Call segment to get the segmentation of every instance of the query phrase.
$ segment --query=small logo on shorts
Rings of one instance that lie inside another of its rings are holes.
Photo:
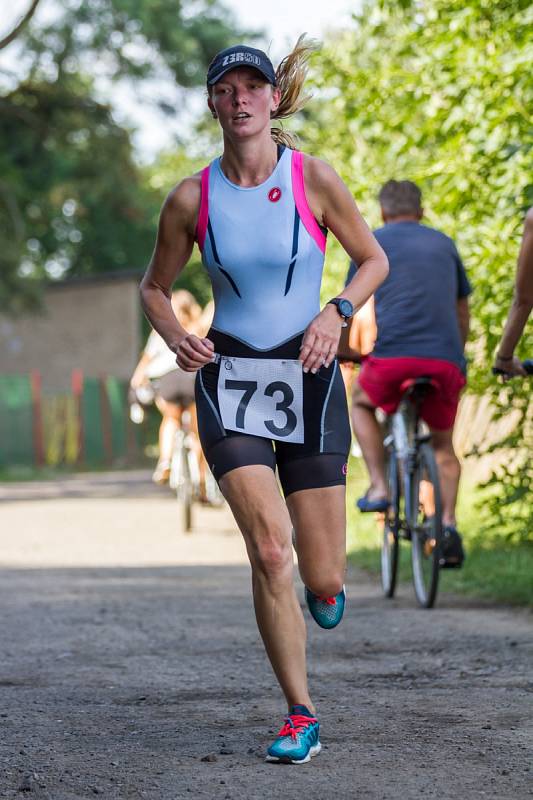
[[[347,475],[348,469],[348,465],[346,462],[342,467],[342,473],[345,477]]]
[[[278,202],[281,197],[282,193],[280,188],[278,187],[274,187],[269,191],[268,195],[268,199],[273,203]]]

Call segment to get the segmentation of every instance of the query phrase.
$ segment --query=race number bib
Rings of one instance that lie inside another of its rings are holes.
[[[220,367],[217,390],[220,411],[224,427],[231,430],[292,443],[304,443],[303,405],[303,376],[301,363],[297,360],[284,360],[241,358],[220,356]]]

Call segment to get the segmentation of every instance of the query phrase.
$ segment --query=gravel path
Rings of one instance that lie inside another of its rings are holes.
[[[264,764],[264,749],[280,725],[285,710],[256,633],[244,547],[227,510],[199,510],[193,535],[179,532],[174,498],[150,485],[146,473],[116,473],[45,483],[0,485],[1,516],[0,561],[0,797],[63,800],[82,798],[173,800],[195,797],[239,800],[299,797],[312,800],[444,798],[514,800],[533,797],[533,622],[531,614],[444,596],[432,613],[415,608],[410,586],[392,603],[381,598],[379,587],[362,573],[351,573],[348,582],[349,605],[343,625],[329,633],[308,622],[310,681],[322,723],[323,754],[301,768]]]

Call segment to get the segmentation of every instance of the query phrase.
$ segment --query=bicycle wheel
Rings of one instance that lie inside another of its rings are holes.
[[[205,479],[206,485],[206,496],[208,501],[211,506],[219,507],[223,505],[225,501],[217,482],[212,473],[208,468]]]
[[[381,578],[383,590],[386,597],[392,598],[395,591],[397,576],[399,553],[399,525],[400,485],[396,455],[393,449],[388,456],[387,469],[390,505],[385,515],[381,553]]]
[[[422,443],[417,453],[417,462],[412,478],[412,495],[410,524],[412,545],[412,564],[415,593],[419,604],[425,608],[431,608],[435,600],[438,586],[439,572],[439,561],[442,537],[442,515],[439,476],[433,449],[429,443]]]
[[[184,532],[190,532],[192,528],[192,508],[194,496],[193,485],[189,462],[189,453],[184,440],[182,446],[179,460],[180,466],[180,472],[176,488],[177,498],[181,508],[183,528]]]

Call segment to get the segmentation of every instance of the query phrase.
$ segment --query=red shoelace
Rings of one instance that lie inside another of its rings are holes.
[[[309,716],[293,714],[287,717],[285,723],[278,733],[278,736],[286,736],[290,735],[292,739],[296,739],[297,734],[303,732],[309,725],[317,722],[317,719]]]
[[[320,600],[328,605],[336,605],[336,597],[319,597],[319,601]]]

